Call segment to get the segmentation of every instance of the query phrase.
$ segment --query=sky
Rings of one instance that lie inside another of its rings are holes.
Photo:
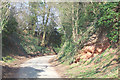
[[[16,3],[11,3],[11,5],[16,6],[17,10],[16,8],[17,11],[22,10],[26,11],[26,12],[29,16],[29,10],[28,6],[29,8],[28,2],[20,2],[22,3],[18,2]],[[52,7],[50,11],[51,12],[55,15],[56,19],[55,17],[54,21],[57,25],[56,28],[60,28],[61,27],[60,24],[59,11],[58,9]],[[44,23],[42,22],[43,20],[42,16],[38,15],[37,17],[38,19],[38,23],[37,21],[36,26],[37,28],[36,29],[40,27],[42,26],[40,24]],[[48,23],[47,25],[49,25],[49,24],[51,20],[51,16],[49,16]],[[21,13],[22,14],[18,16],[22,19],[23,18],[23,14]],[[46,22],[47,13],[45,16],[45,20]],[[21,8],[21,6],[22,6],[22,7]],[[53,19],[53,18],[52,17],[52,19]]]

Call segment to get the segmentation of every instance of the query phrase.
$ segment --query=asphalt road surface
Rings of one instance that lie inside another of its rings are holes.
[[[50,56],[45,56],[39,57],[32,59],[29,60],[22,64],[18,72],[18,74],[17,72],[15,77],[18,78],[60,78],[60,77],[56,72],[52,66],[48,63],[49,59],[53,58],[54,57],[56,56],[54,55],[48,55]]]

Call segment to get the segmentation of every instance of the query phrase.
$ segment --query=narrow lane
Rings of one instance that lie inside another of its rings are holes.
[[[60,77],[56,72],[52,66],[48,63],[49,59],[53,58],[54,56],[55,58],[55,55],[52,55],[48,56],[44,56],[32,59],[29,60],[22,64],[17,74],[16,73],[16,78],[60,78]]]

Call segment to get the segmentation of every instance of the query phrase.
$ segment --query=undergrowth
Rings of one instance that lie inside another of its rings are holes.
[[[5,56],[7,57],[3,57],[2,60],[3,61],[8,63],[14,61],[15,59],[10,56]]]
[[[15,33],[11,35],[6,39],[5,38],[3,42],[4,42],[3,48],[2,61],[7,62],[11,62],[15,60],[13,56],[10,55],[12,55],[17,56],[15,55],[26,56],[28,54],[35,53],[33,52],[38,52],[38,50],[41,54],[45,53],[47,53],[45,54],[50,53],[49,49],[48,51],[46,47],[38,46],[38,38],[30,35],[24,35],[16,33]]]
[[[63,50],[63,53],[61,53],[58,59],[60,62],[64,62],[64,64],[69,64],[73,62],[74,61],[74,57],[73,57],[75,54],[76,50],[75,45],[70,42],[66,42],[65,45],[66,45]],[[62,51],[61,50],[61,52],[62,52]]]
[[[58,57],[58,59],[61,63],[65,65],[69,65],[69,69],[66,71],[66,75],[70,78],[118,78],[118,64],[120,60],[118,57],[114,57],[118,54],[115,54],[120,52],[120,50],[118,49],[113,49],[111,53],[109,50],[112,49],[111,46],[107,49],[101,54],[96,56],[96,57],[91,58],[86,61],[83,61],[81,58],[80,60],[76,65],[75,63],[71,65],[69,64],[72,63],[74,61],[74,57],[76,53],[76,46],[73,44],[69,42],[66,42],[64,48],[58,53],[60,53]]]

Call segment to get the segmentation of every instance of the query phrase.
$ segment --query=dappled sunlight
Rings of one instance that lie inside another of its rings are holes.
[[[2,58],[0,61],[3,67],[3,78],[13,77],[20,78],[118,78],[118,64],[120,63],[120,59],[117,54],[120,53],[119,47],[120,39],[119,40],[120,34],[120,28],[119,23],[120,25],[119,16],[120,12],[119,10],[120,2],[109,2],[102,0],[102,2],[96,2],[92,1],[84,2],[62,2],[64,3],[49,2],[45,0],[41,0],[41,2],[29,2],[31,1],[19,3],[15,2],[0,2],[0,25],[1,27],[0,31],[2,36]]]

